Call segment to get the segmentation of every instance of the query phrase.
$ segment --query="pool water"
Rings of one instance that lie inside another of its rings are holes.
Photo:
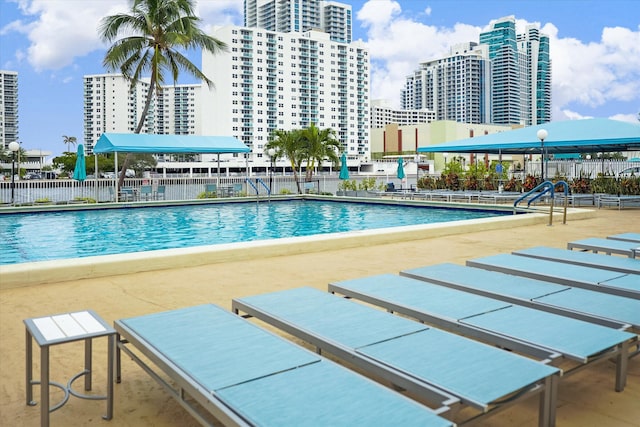
[[[303,201],[279,201],[177,206],[67,211],[0,215],[0,242],[2,249],[0,264],[14,264],[28,262],[188,247],[353,231],[491,217],[506,214],[501,212],[394,205],[301,200]]]

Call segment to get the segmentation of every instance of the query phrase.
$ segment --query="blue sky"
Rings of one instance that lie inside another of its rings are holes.
[[[487,29],[491,21],[512,14],[522,29],[527,23],[536,24],[551,38],[551,53],[553,64],[553,120],[603,117],[635,122],[640,108],[640,0],[593,0],[465,0],[347,0],[354,10],[354,40],[360,39],[367,44],[371,55],[371,99],[387,99],[395,106],[406,77],[423,61],[435,59],[447,53],[452,44],[478,40],[479,33]],[[0,69],[17,71],[19,75],[19,135],[24,148],[47,150],[57,155],[66,149],[61,135],[75,136],[80,142],[83,138],[83,75],[105,73],[101,64],[105,49],[97,37],[97,24],[103,16],[127,10],[129,2],[124,0],[0,0]],[[205,29],[218,25],[242,23],[242,0],[198,0],[197,7]],[[200,64],[199,54],[194,53],[191,60]],[[184,78],[180,83],[193,82]]]

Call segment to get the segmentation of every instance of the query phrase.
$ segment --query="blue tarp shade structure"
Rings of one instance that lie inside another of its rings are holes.
[[[347,163],[347,158],[346,153],[343,153],[341,157],[341,167],[339,175],[339,179],[344,180],[349,179],[349,173]]]
[[[167,135],[135,134],[104,133],[94,147],[94,153],[111,153],[115,152],[138,153],[244,153],[249,152],[250,148],[236,138],[225,136]]]
[[[487,135],[417,148],[418,152],[492,153],[499,154],[536,154],[541,152],[541,142],[537,136],[537,131],[541,129],[547,130],[548,135],[544,142],[544,147],[548,154],[566,153],[631,151],[640,150],[640,124],[637,124],[606,119],[586,119],[554,122]]]
[[[97,154],[108,153],[115,153],[116,163],[118,153],[209,153],[218,154],[218,181],[220,178],[219,155],[225,153],[245,153],[250,152],[250,148],[236,138],[225,136],[166,135],[144,134],[103,133],[92,150]],[[116,197],[114,201],[118,201],[117,191],[115,191]],[[96,158],[96,175],[97,173],[97,156]],[[96,199],[98,189],[96,185]]]
[[[84,148],[83,144],[79,144],[77,148],[77,157],[76,161],[73,175],[73,179],[82,182],[86,179],[86,166],[85,159]]]

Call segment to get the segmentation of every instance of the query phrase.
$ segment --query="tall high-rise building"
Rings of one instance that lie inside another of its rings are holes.
[[[407,77],[405,85],[401,93],[401,108],[405,110],[425,110],[432,111],[435,115],[435,120],[450,120],[467,123],[491,123],[491,117],[491,69],[486,46],[471,42],[452,46],[449,55],[443,58],[422,63],[419,68],[411,75]]]
[[[551,86],[551,66],[549,37],[540,33],[539,28],[530,25],[526,27],[526,32],[518,35],[518,45],[524,65],[523,75],[527,90],[522,94],[523,104],[523,113],[526,124],[535,125],[550,122],[552,113],[551,108],[552,95]]]
[[[202,104],[202,133],[213,135],[233,135],[250,147],[256,158],[263,157],[264,148],[274,130],[302,129],[313,123],[320,128],[331,128],[349,155],[369,158],[369,55],[363,43],[357,42],[348,44],[332,41],[327,33],[316,31],[283,33],[254,28],[227,26],[217,30],[213,35],[228,44],[230,52],[214,55],[203,53],[202,70],[216,85],[209,93],[203,87]]]
[[[84,75],[84,141],[87,152],[91,154],[94,145],[104,132],[127,133],[135,132],[147,98],[149,87],[149,79],[143,79],[131,90],[129,82],[120,74]],[[157,97],[154,93],[141,133],[164,134],[200,134],[199,99],[202,85],[196,85],[187,85],[165,86]]]
[[[471,42],[453,46],[448,56],[423,63],[412,75],[408,76],[401,94],[401,108],[408,110],[428,109],[436,113],[436,120],[452,120],[468,123],[486,123],[529,126],[549,122],[551,118],[551,64],[549,52],[549,38],[533,26],[528,26],[524,34],[516,34],[515,18],[511,16],[494,21],[490,30],[480,34],[479,43]]]
[[[18,125],[19,121],[18,110],[18,73],[13,71],[0,70],[0,147],[7,149],[10,142],[18,141]]]
[[[549,53],[549,37],[541,34],[537,28],[529,26],[524,34],[517,35],[514,16],[510,16],[494,21],[489,31],[480,34],[480,43],[488,46],[492,69],[492,98],[493,124],[511,124],[534,125],[551,121],[551,63]]]
[[[244,27],[259,28],[279,32],[305,32],[311,30],[320,30],[329,34],[332,41],[347,43],[352,42],[352,5],[332,1],[312,0],[244,0]]]

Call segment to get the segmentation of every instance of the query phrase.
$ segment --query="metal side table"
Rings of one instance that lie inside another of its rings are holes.
[[[113,411],[114,357],[115,348],[116,331],[92,310],[81,311],[23,320],[26,327],[26,404],[32,406],[37,405],[33,398],[33,385],[40,384],[41,388],[41,426],[49,427],[49,414],[66,404],[70,395],[85,399],[100,400],[107,400],[107,414],[102,417],[106,420],[112,419]],[[71,378],[66,385],[50,381],[49,376],[49,347],[55,345],[78,341],[85,340],[85,369]],[[107,337],[108,341],[107,372],[107,396],[101,396],[81,394],[72,389],[73,382],[80,377],[85,376],[85,391],[90,391],[92,386],[92,338]],[[33,339],[40,346],[40,362],[41,376],[40,381],[33,380]],[[49,396],[49,388],[50,384],[59,388],[64,392],[64,398],[54,406],[50,407]]]

